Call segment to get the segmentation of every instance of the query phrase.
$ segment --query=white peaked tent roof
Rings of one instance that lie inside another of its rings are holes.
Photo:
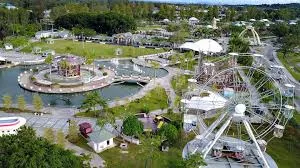
[[[188,19],[190,20],[188,21],[200,21],[196,18],[194,17],[192,17]]]
[[[198,47],[200,51],[204,52],[215,53],[221,52],[223,49],[221,45],[217,42],[213,40],[209,39],[204,39],[200,40],[194,43],[198,46]]]
[[[170,22],[170,20],[166,18],[167,19],[163,19],[163,22]]]
[[[5,58],[0,56],[0,61],[5,61],[6,59]]]
[[[197,109],[207,111],[214,109],[216,109],[224,107],[227,101],[227,100],[218,94],[208,91],[207,91],[209,94],[209,96],[202,97],[198,96],[195,96],[191,98],[191,100],[184,101],[186,102],[185,107],[189,109]]]
[[[221,45],[215,41],[210,39],[203,39],[194,43],[190,42],[187,42],[181,45],[179,48],[183,49],[187,49],[196,51],[200,51],[206,53],[217,53],[222,51],[223,49]]]
[[[187,42],[183,44],[178,48],[191,50],[198,51],[199,51],[199,49],[197,45],[194,44],[196,43],[191,42]]]

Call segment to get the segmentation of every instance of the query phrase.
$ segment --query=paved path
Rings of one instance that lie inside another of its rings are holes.
[[[66,143],[65,146],[66,148],[74,151],[76,155],[80,156],[83,153],[87,155],[88,154],[90,154],[91,158],[90,163],[90,167],[93,168],[100,168],[104,167],[104,165],[105,161],[97,154],[93,152],[91,152],[85,149],[79,147],[67,141],[64,143]]]
[[[14,63],[18,63],[27,65],[27,64],[31,65],[35,64],[39,64],[43,63],[45,58],[41,57],[40,55],[36,55],[28,53],[25,53],[13,51],[6,51],[2,49],[0,49],[0,53],[1,57],[3,57],[9,61],[10,61]]]

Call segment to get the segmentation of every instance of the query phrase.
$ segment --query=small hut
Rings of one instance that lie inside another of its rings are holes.
[[[54,40],[51,38],[47,38],[46,41],[47,44],[54,44]]]
[[[42,52],[42,48],[40,47],[35,47],[32,49],[32,53],[37,54],[43,53]]]

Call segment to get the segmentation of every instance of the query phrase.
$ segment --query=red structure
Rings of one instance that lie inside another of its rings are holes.
[[[86,122],[79,124],[79,130],[82,135],[86,138],[88,137],[89,136],[87,135],[93,131],[92,128],[91,124]]]

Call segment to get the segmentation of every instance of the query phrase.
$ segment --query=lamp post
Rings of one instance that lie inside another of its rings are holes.
[[[84,47],[84,41],[83,32],[81,32],[82,45],[83,49]]]

